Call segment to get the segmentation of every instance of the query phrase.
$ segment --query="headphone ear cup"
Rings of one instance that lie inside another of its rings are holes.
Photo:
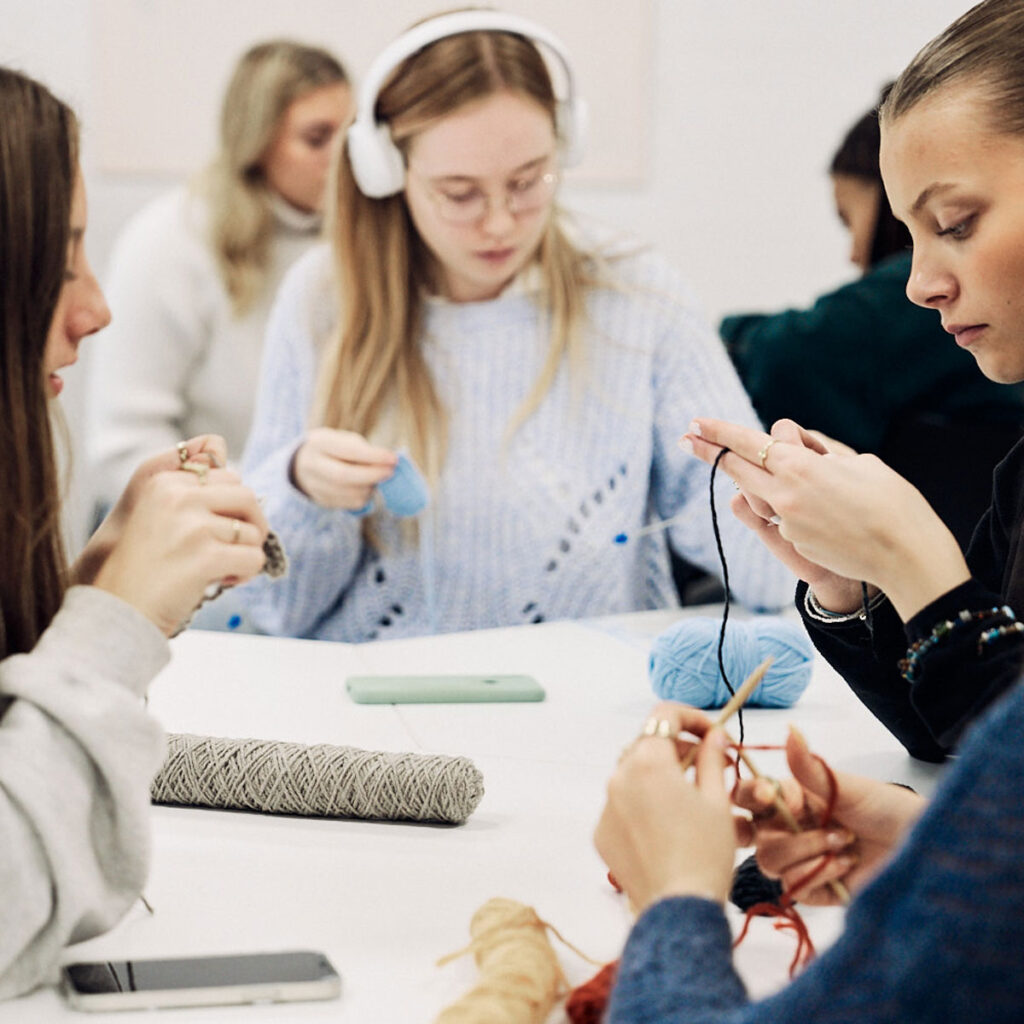
[[[405,177],[405,167],[402,154],[394,144],[387,124],[374,124],[358,120],[349,127],[347,134],[347,144],[348,156],[356,184],[363,194],[371,198],[383,198],[403,191]]]
[[[571,101],[560,101],[558,109],[558,132],[561,143],[561,161],[563,167],[569,168],[581,163],[585,152],[588,127],[588,109],[585,101],[578,97]]]

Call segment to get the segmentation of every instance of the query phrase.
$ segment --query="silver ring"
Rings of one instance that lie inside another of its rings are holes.
[[[759,450],[758,454],[761,468],[766,471],[766,459],[769,451],[774,444],[778,442],[778,438],[769,438],[767,443]]]

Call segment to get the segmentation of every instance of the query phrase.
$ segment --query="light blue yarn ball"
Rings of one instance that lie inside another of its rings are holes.
[[[813,648],[801,624],[774,616],[757,616],[749,619],[731,620],[727,623],[722,658],[726,673],[734,689],[769,655],[774,659],[764,678],[747,701],[747,706],[766,708],[791,707],[810,683],[813,658]],[[707,616],[683,619],[655,638],[650,655],[649,672],[654,692],[663,699],[677,701],[701,708],[723,707],[731,696],[722,679],[718,664],[717,651],[721,620]]]

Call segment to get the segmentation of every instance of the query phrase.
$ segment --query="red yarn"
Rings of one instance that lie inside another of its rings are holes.
[[[802,877],[788,890],[781,895],[779,903],[757,903],[747,909],[743,925],[733,945],[734,950],[746,937],[752,918],[756,916],[773,916],[779,918],[773,926],[778,930],[789,930],[796,934],[797,948],[788,970],[791,978],[814,958],[816,952],[805,922],[796,908],[792,893],[805,885],[821,872],[835,855],[827,852],[819,865]],[[600,1024],[614,984],[618,960],[606,965],[591,979],[570,992],[565,1007],[567,1015],[572,1024]],[[838,797],[838,785],[832,770],[822,757],[812,753],[826,772],[829,788],[829,794],[819,822],[820,827],[825,827],[832,818]],[[779,751],[785,748],[775,745],[742,745],[745,750]],[[733,793],[740,783],[740,761],[738,757],[731,764],[737,773]],[[609,870],[607,877],[610,884],[620,893],[623,889]],[[733,749],[742,749],[738,744]]]
[[[828,851],[817,866],[795,882],[789,890],[783,892],[778,903],[759,903],[747,908],[742,929],[733,944],[734,950],[743,940],[747,934],[752,918],[756,916],[774,916],[781,919],[775,923],[776,930],[791,930],[796,934],[797,948],[789,969],[790,978],[814,958],[816,952],[805,923],[796,908],[792,893],[802,888],[822,871],[836,855]],[[838,796],[838,785],[832,769],[819,755],[811,753],[826,772],[829,789],[829,794],[819,822],[819,827],[825,827],[832,818]],[[749,746],[744,749],[780,750],[785,748],[775,746]],[[737,787],[739,782],[738,758],[736,762],[737,776]]]
[[[614,960],[600,969],[596,975],[570,992],[565,1005],[566,1015],[573,1024],[600,1024],[613,987],[619,962]]]
[[[797,948],[789,968],[789,975],[792,979],[798,970],[812,960],[816,952],[805,923],[793,904],[780,905],[765,902],[755,904],[747,909],[741,931],[733,944],[734,950],[746,936],[752,918],[756,916],[775,916],[781,919],[775,923],[776,930],[791,930],[796,934]],[[787,898],[784,893],[782,899]]]

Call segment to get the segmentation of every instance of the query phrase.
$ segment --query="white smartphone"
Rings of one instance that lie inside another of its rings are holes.
[[[78,1010],[103,1012],[125,1010],[332,999],[340,994],[340,978],[325,954],[314,951],[286,951],[281,952],[168,959],[143,959],[69,964],[62,968],[62,990],[70,1006]]]

